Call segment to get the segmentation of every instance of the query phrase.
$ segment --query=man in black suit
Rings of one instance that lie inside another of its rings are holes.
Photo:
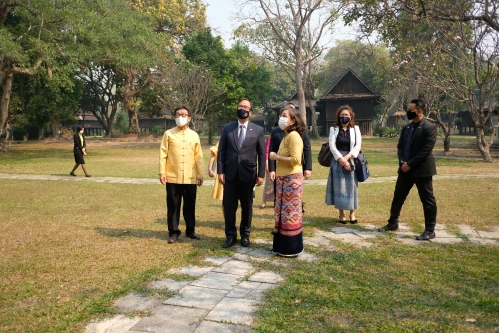
[[[409,124],[404,126],[401,133],[397,147],[399,163],[398,176],[395,188],[388,224],[378,229],[380,231],[398,230],[398,219],[403,205],[409,192],[415,183],[423,206],[425,221],[425,230],[421,235],[416,237],[417,240],[429,240],[435,238],[435,231],[437,208],[436,201],[433,193],[432,176],[437,174],[435,162],[432,151],[436,142],[437,134],[437,127],[432,123],[424,118],[423,113],[425,106],[424,101],[417,99],[413,99],[408,106],[407,113],[407,118],[413,121]]]
[[[248,247],[250,243],[249,239],[252,219],[253,189],[255,185],[259,186],[263,184],[265,173],[265,144],[263,128],[249,121],[252,111],[252,103],[247,99],[242,99],[238,104],[237,113],[238,121],[225,125],[220,138],[218,150],[217,172],[220,184],[224,185],[224,192],[223,199],[226,241],[223,245],[224,249],[236,244],[237,235],[236,224],[236,214],[239,199],[241,206],[241,219],[240,228],[241,246]]]
[[[312,157],[310,139],[307,128],[305,129],[301,136],[303,141],[303,154],[302,159],[303,173],[304,179],[309,179],[312,173]],[[277,127],[272,130],[271,134],[270,145],[270,152],[278,152],[280,144],[285,135],[283,130]],[[276,162],[268,159],[269,176],[275,185],[275,180]],[[304,203],[303,201],[302,206],[303,214],[304,212]],[[288,104],[295,107],[293,103]]]

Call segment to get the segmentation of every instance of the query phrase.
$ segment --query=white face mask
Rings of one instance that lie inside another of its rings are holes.
[[[278,122],[279,128],[283,130],[288,126],[287,121],[288,123],[288,118],[286,117],[280,117]]]
[[[180,127],[184,127],[188,122],[188,119],[181,116],[182,117],[175,118],[176,125]]]
[[[84,130],[81,130],[80,133],[83,134],[84,132]]]

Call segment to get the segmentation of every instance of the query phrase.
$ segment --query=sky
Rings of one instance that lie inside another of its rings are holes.
[[[231,47],[232,43],[230,39],[232,30],[238,26],[239,22],[234,17],[238,13],[237,8],[232,0],[205,0],[204,2],[208,4],[207,11],[207,19],[208,23],[212,29],[213,35],[217,36],[220,35],[224,41],[225,48]],[[335,40],[342,39],[354,39],[354,33],[352,29],[344,27],[340,24],[336,28],[337,33],[335,33],[332,40],[327,44],[331,47],[335,46]]]
[[[229,17],[236,14],[236,8],[231,0],[204,0],[208,4],[207,11],[207,18],[208,24],[212,27],[213,35],[220,35],[224,41],[226,47],[230,47],[231,43],[230,38],[232,30],[237,27],[237,22],[233,23],[233,20]]]

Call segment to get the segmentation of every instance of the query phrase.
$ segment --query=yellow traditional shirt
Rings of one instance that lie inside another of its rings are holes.
[[[285,176],[297,173],[303,173],[302,168],[301,161],[302,163],[303,145],[303,141],[299,133],[295,131],[293,131],[286,135],[283,139],[280,144],[277,154],[280,156],[291,157],[292,159],[291,163],[282,161],[277,161],[276,168],[276,176]]]
[[[182,130],[178,126],[166,131],[163,136],[160,149],[159,170],[159,174],[165,174],[167,183],[184,184],[196,184],[197,177],[202,179],[203,161],[202,151],[199,137],[197,133],[189,128]]]

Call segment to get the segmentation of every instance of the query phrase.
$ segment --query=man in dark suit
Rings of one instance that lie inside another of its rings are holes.
[[[305,129],[301,136],[304,144],[302,160],[303,172],[304,179],[310,178],[312,171],[312,157],[310,139],[307,128]],[[271,134],[270,145],[270,152],[278,152],[280,144],[285,135],[283,130],[277,127],[272,130]],[[269,176],[274,183],[275,181],[276,161],[268,159]],[[303,201],[302,206],[303,214],[304,212],[304,203]],[[289,103],[291,106],[295,107],[293,103]]]
[[[436,201],[433,193],[432,176],[437,174],[435,162],[432,151],[436,142],[437,134],[437,127],[423,116],[425,105],[423,101],[418,99],[413,99],[408,106],[407,113],[407,118],[413,121],[409,124],[404,126],[401,133],[397,147],[399,163],[398,176],[395,188],[388,224],[378,229],[380,231],[398,230],[398,219],[403,205],[409,192],[415,183],[417,187],[419,196],[423,206],[425,221],[425,230],[421,235],[416,237],[417,240],[429,240],[435,238],[435,231],[437,208]]]
[[[265,144],[263,128],[249,121],[252,111],[252,103],[247,99],[242,99],[238,104],[237,113],[238,121],[225,125],[220,138],[218,150],[217,172],[220,184],[224,185],[224,192],[223,199],[226,241],[223,245],[224,249],[236,244],[237,235],[236,226],[236,214],[239,199],[241,206],[241,218],[240,229],[241,245],[247,247],[250,243],[249,239],[252,219],[253,189],[255,185],[259,186],[263,184],[265,173]]]

